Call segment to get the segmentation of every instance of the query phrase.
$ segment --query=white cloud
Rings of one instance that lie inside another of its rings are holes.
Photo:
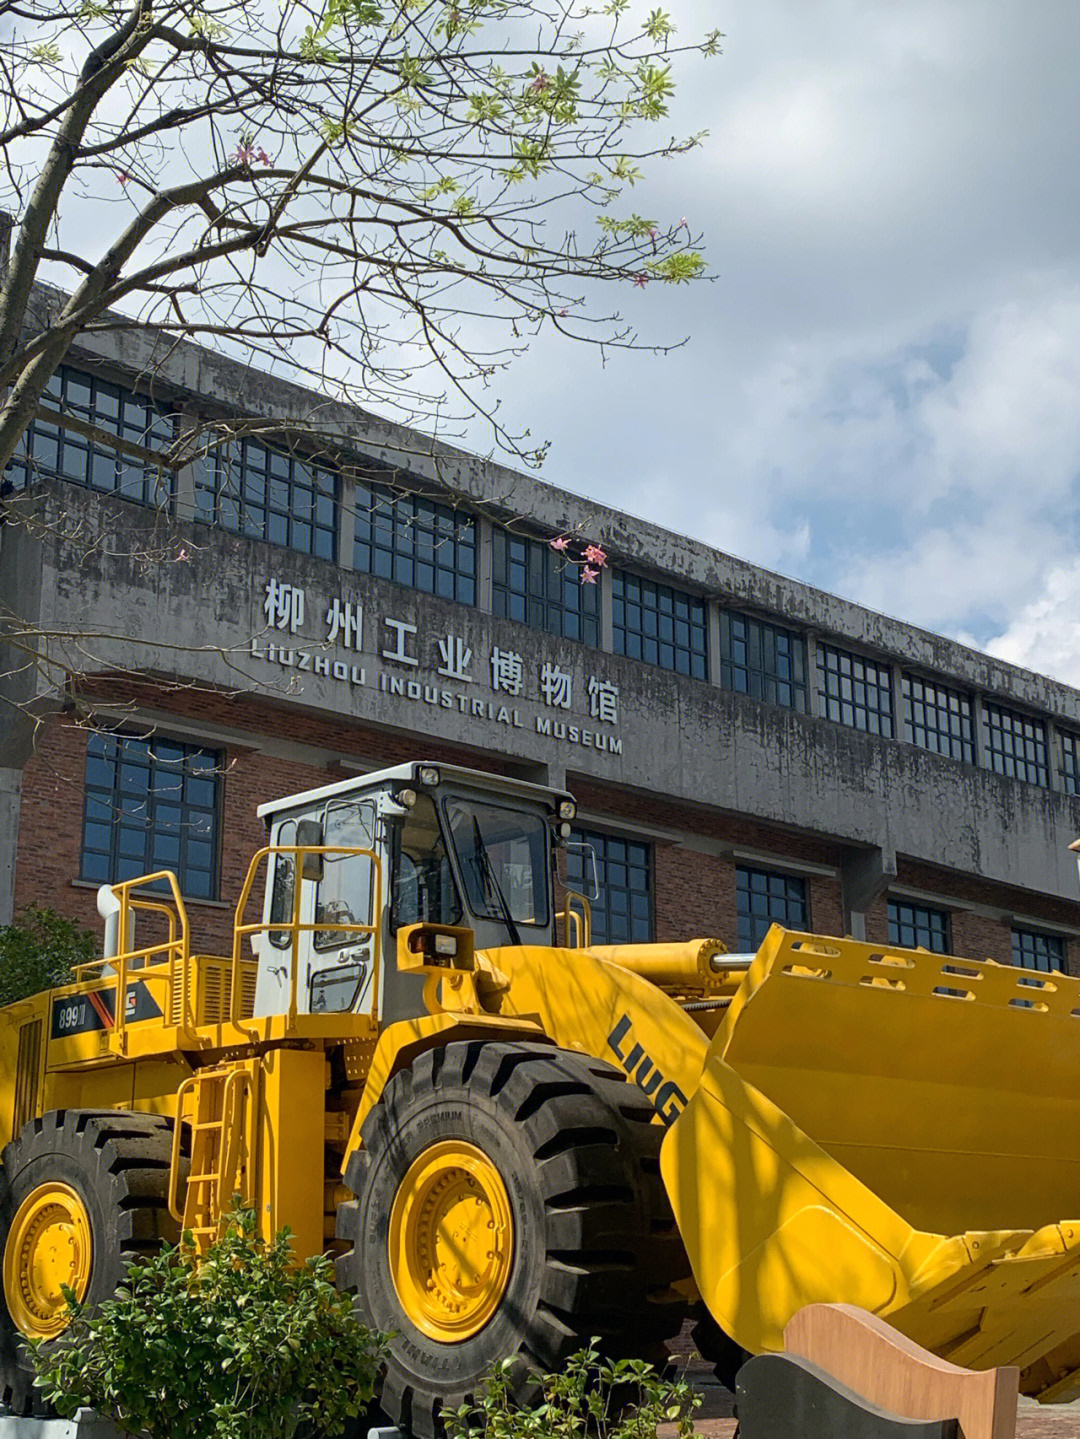
[[[1021,607],[1006,629],[985,646],[992,655],[1080,687],[1080,558],[1056,567],[1045,576],[1040,596]]]

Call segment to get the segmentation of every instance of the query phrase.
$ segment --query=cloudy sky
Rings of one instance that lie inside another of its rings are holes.
[[[684,131],[708,126],[710,136],[694,157],[662,165],[633,193],[636,210],[704,230],[714,282],[689,292],[654,285],[632,294],[627,310],[650,338],[690,338],[674,356],[618,356],[602,369],[594,353],[541,343],[500,382],[506,416],[553,441],[545,477],[835,592],[1080,685],[1080,3],[1058,0],[669,0],[683,34],[721,25],[725,54],[684,78],[677,118]]]

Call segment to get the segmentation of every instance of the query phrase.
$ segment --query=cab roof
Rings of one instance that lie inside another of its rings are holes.
[[[306,807],[321,801],[343,795],[381,789],[391,785],[419,785],[418,773],[421,768],[432,767],[439,771],[441,784],[448,780],[460,785],[489,790],[504,796],[508,794],[543,804],[554,813],[561,801],[574,799],[569,792],[497,774],[439,762],[434,760],[421,760],[353,776],[334,783],[266,802],[257,807],[257,814],[269,824],[276,814]]]

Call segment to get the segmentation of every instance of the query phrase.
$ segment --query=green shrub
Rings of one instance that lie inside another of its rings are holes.
[[[334,1289],[331,1260],[321,1255],[296,1265],[285,1230],[270,1244],[258,1238],[254,1212],[237,1206],[230,1215],[225,1233],[198,1261],[189,1246],[166,1248],[143,1265],[132,1266],[116,1296],[87,1314],[68,1297],[74,1318],[59,1341],[34,1348],[39,1387],[64,1418],[85,1406],[116,1423],[125,1433],[168,1439],[286,1439],[299,1428],[337,1435],[372,1397],[383,1344],[355,1315],[351,1298]]]
[[[607,1361],[592,1346],[571,1356],[562,1372],[539,1378],[540,1402],[528,1406],[517,1403],[511,1395],[511,1378],[518,1361],[506,1360],[492,1368],[483,1393],[475,1403],[442,1412],[449,1439],[585,1439],[655,1439],[658,1424],[674,1422],[679,1439],[688,1439],[694,1432],[692,1415],[702,1401],[684,1380],[665,1379],[650,1365],[637,1360]]]
[[[7,1005],[45,990],[73,982],[72,967],[98,958],[98,941],[93,932],[47,908],[31,905],[15,923],[0,928],[0,1006]]]

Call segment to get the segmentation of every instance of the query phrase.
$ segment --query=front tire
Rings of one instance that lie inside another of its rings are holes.
[[[393,1078],[363,1127],[364,1148],[350,1157],[345,1180],[357,1196],[338,1210],[338,1236],[352,1245],[338,1262],[338,1286],[354,1292],[365,1322],[391,1335],[381,1405],[392,1420],[421,1439],[441,1433],[441,1409],[456,1407],[476,1394],[494,1361],[514,1357],[513,1386],[519,1397],[528,1397],[535,1373],[551,1371],[595,1336],[606,1355],[664,1361],[663,1341],[678,1332],[685,1310],[668,1287],[689,1271],[660,1177],[657,1158],[662,1132],[645,1097],[608,1064],[546,1046],[523,1043],[456,1042],[424,1054]]]
[[[0,1170],[0,1243],[3,1253],[3,1303],[0,1307],[0,1396],[14,1414],[47,1416],[50,1411],[33,1381],[35,1372],[22,1337],[27,1334],[47,1341],[56,1338],[68,1324],[61,1284],[71,1288],[79,1299],[95,1306],[115,1293],[130,1258],[151,1254],[164,1242],[178,1242],[179,1227],[167,1211],[172,1126],[160,1116],[114,1111],[56,1110],[28,1123],[3,1152]]]

